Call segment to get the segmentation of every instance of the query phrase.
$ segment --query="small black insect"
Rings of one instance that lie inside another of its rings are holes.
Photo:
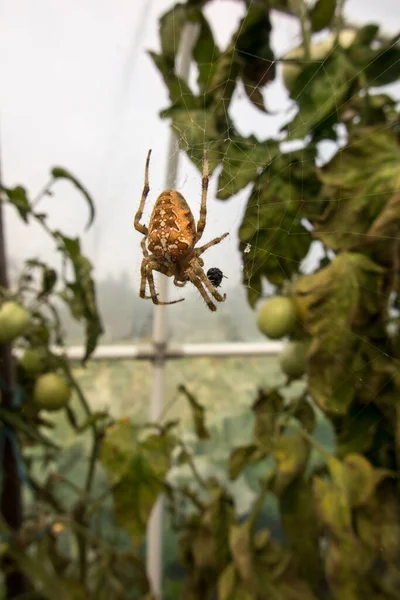
[[[210,268],[207,272],[207,276],[209,280],[216,288],[220,286],[222,279],[227,277],[223,274],[223,273],[219,268],[213,267],[215,268]]]

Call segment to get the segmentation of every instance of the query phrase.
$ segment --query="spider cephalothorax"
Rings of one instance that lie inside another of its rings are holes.
[[[141,266],[140,298],[151,298],[154,304],[173,304],[185,300],[181,299],[168,302],[159,302],[156,292],[153,275],[153,271],[157,271],[167,276],[174,277],[174,284],[181,288],[189,281],[197,288],[210,309],[215,312],[216,306],[212,301],[207,292],[218,302],[224,302],[226,295],[221,295],[203,270],[204,263],[200,256],[209,248],[221,242],[229,233],[225,233],[202,246],[196,249],[197,242],[201,239],[206,223],[206,208],[208,183],[209,179],[207,154],[204,150],[204,156],[200,216],[196,227],[193,215],[185,199],[177,190],[164,190],[157,199],[147,227],[140,223],[149,189],[149,181],[148,177],[151,149],[147,157],[145,171],[145,178],[141,201],[134,220],[134,227],[144,235],[141,245],[144,257]],[[150,296],[146,296],[146,283],[150,290]]]

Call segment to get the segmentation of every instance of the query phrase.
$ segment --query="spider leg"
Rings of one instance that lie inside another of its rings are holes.
[[[152,299],[153,303],[157,305],[165,305],[174,304],[185,300],[184,298],[167,302],[162,302],[158,300],[158,295],[156,291],[153,274],[153,270],[157,270],[161,272],[159,265],[155,265],[152,258],[149,254],[146,245],[146,241],[143,237],[141,245],[144,256],[141,266],[141,282],[139,294],[141,298],[148,299]],[[146,296],[146,283],[148,283],[150,291],[150,296]],[[167,272],[163,273],[168,276]]]
[[[195,249],[195,252],[197,257],[201,255],[203,253],[209,248],[219,243],[226,237],[230,234],[228,232],[224,234],[216,238],[215,238],[203,246],[200,247]]]
[[[184,282],[179,282],[176,278],[176,276],[173,281],[174,285],[178,287],[183,287],[185,286],[187,282],[186,281]]]
[[[203,234],[206,223],[207,205],[206,207],[207,199],[207,195],[209,179],[209,165],[208,161],[207,152],[204,148],[203,159],[203,165],[202,188],[201,203],[199,219],[197,225],[197,231],[195,241],[196,244],[199,241]]]
[[[135,229],[142,233],[144,235],[148,235],[148,228],[144,225],[140,223],[143,213],[145,202],[149,192],[149,167],[151,152],[151,150],[149,150],[146,161],[145,172],[144,186],[143,188],[142,195],[139,207],[136,213],[134,220],[134,225]]]

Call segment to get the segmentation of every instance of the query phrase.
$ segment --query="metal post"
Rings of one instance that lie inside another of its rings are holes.
[[[166,336],[166,321],[165,306],[154,306],[153,341],[156,356],[153,363],[153,387],[149,415],[150,421],[159,421],[164,405],[165,375],[165,366],[166,362],[165,349],[167,341]],[[162,600],[162,565],[163,561],[162,534],[162,520],[163,504],[161,496],[153,509],[148,525],[147,534],[147,569],[153,593],[157,600]],[[177,62],[176,72],[182,79],[187,80],[189,74],[192,51],[198,32],[197,24],[188,23],[183,30]],[[178,162],[178,141],[175,134],[171,132],[170,137],[166,178],[166,189],[174,189],[176,185]],[[162,300],[167,300],[168,286],[168,279],[160,274],[157,281],[159,294]]]

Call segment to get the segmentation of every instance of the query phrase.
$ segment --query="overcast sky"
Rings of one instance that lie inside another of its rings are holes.
[[[139,247],[140,235],[133,229],[132,218],[141,195],[145,157],[149,148],[153,149],[151,169],[151,203],[163,189],[168,155],[168,124],[158,117],[158,112],[169,104],[165,87],[145,50],[158,50],[158,17],[175,3],[168,0],[78,0],[67,2],[59,0],[1,0],[0,5],[1,100],[0,106],[3,177],[6,185],[24,184],[33,197],[48,179],[49,169],[55,164],[64,166],[78,177],[94,197],[97,209],[96,227],[84,237],[86,250],[94,261],[98,275],[127,271],[136,281],[141,258]],[[227,202],[215,201],[215,180],[210,185],[208,224],[204,239],[210,239],[228,229],[232,234],[222,245],[209,251],[206,266],[220,266],[233,283],[241,278],[236,234],[244,207],[243,194]],[[86,206],[68,184],[60,184],[56,196],[43,201],[43,208],[52,214],[52,223],[70,234],[82,233],[87,217]],[[347,0],[347,14],[352,20],[364,23],[377,19],[392,34],[400,29],[399,0]],[[19,259],[39,253],[47,255],[51,246],[37,229],[24,227],[8,212],[7,217],[9,254]],[[224,45],[243,14],[242,3],[226,0],[214,0],[206,9],[219,43]],[[277,128],[277,121],[250,107],[244,97],[235,100],[231,113],[244,133],[256,132],[260,137],[271,135]],[[200,197],[200,175],[182,154],[178,186],[197,214]],[[281,56],[298,42],[296,26],[290,18],[275,18],[274,49]],[[286,100],[282,86],[278,81],[267,93],[269,107],[279,109]]]

